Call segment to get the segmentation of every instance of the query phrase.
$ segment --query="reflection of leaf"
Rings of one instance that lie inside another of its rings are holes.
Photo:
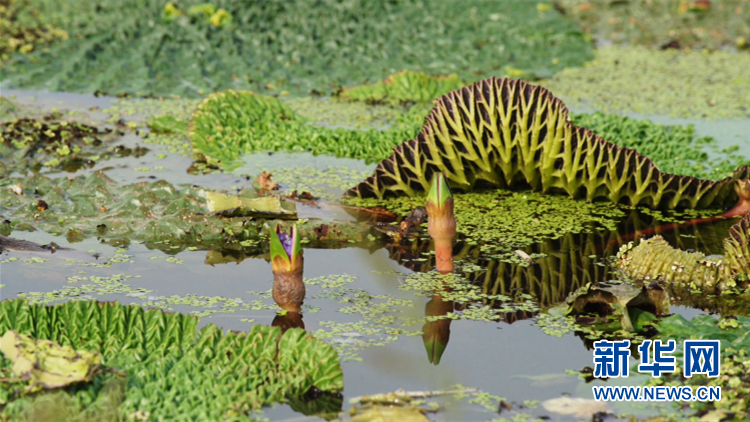
[[[297,219],[296,204],[285,201],[278,197],[270,196],[254,198],[247,198],[235,195],[224,194],[215,192],[206,192],[207,204],[208,208],[211,212],[220,213],[226,216],[245,216]]]
[[[369,404],[358,408],[354,406],[351,421],[356,422],[390,422],[394,421],[405,422],[429,422],[429,419],[424,415],[423,410],[417,406],[386,406]]]
[[[99,352],[77,351],[69,346],[62,346],[54,342],[46,340],[37,340],[12,330],[6,332],[0,340],[0,350],[12,363],[12,371],[14,375],[30,382],[26,389],[27,392],[34,392],[45,388],[49,389],[68,385],[77,382],[90,381],[101,363],[102,358]]]
[[[342,408],[343,400],[343,396],[340,394],[324,393],[320,397],[312,398],[295,398],[293,397],[289,399],[289,405],[294,411],[309,416],[317,416],[327,420],[331,420],[337,418]]]
[[[638,331],[655,319],[655,315],[663,315],[669,313],[669,307],[670,301],[667,292],[657,287],[650,289],[624,284],[610,286],[604,285],[593,285],[589,283],[571,294],[567,300],[570,310],[576,314],[595,313],[602,315],[611,315],[619,317],[619,324],[623,330],[633,332]],[[612,325],[611,329],[618,329]]]

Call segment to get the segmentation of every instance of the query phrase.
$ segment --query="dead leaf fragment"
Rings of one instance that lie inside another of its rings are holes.
[[[270,173],[263,172],[256,179],[261,188],[261,189],[274,190],[279,188],[279,184],[271,180],[272,174]]]
[[[543,402],[542,405],[547,411],[565,415],[573,415],[578,418],[591,418],[591,416],[597,413],[607,411],[607,403],[589,399],[569,397],[558,397],[560,398],[551,399]]]
[[[525,252],[521,250],[515,250],[514,252],[526,262],[531,264],[535,263],[534,262],[530,256]]]
[[[23,195],[23,189],[21,183],[17,183],[19,184],[11,185],[10,187],[10,191],[15,194],[21,196]]]

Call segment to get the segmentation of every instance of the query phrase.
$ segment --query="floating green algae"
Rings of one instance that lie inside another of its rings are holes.
[[[35,4],[51,23],[77,35],[66,42],[51,47],[49,53],[34,53],[28,57],[15,55],[4,73],[14,87],[45,88],[53,91],[174,94],[200,96],[222,89],[248,89],[309,94],[313,89],[324,92],[381,78],[400,70],[409,69],[434,73],[457,73],[465,80],[495,73],[507,64],[545,78],[566,67],[577,66],[590,57],[591,47],[584,34],[555,10],[540,11],[533,2],[521,1],[494,2],[444,0],[385,2],[354,1],[343,3],[333,0],[318,2],[255,2],[251,4],[217,3],[232,19],[218,26],[201,14],[168,12],[166,1],[158,0],[103,3],[90,0],[64,4],[49,0],[37,0]],[[180,1],[177,9],[187,12],[201,0]]]
[[[532,191],[512,192],[504,190],[486,191],[454,194],[456,220],[458,233],[468,245],[477,245],[486,256],[497,257],[502,254],[509,255],[516,249],[549,239],[557,239],[569,233],[578,233],[602,229],[615,230],[617,220],[625,216],[625,212],[612,204],[604,203],[589,203],[560,196],[546,196]],[[381,201],[370,199],[347,199],[345,203],[353,205],[371,207],[378,206],[402,215],[424,204],[424,196],[393,198]]]
[[[407,70],[393,74],[382,80],[370,85],[362,85],[344,89],[339,95],[341,98],[372,103],[402,104],[428,102],[443,95],[452,90],[461,88],[465,85],[456,74],[440,76],[434,76],[421,72],[416,72]]]
[[[0,122],[0,158],[3,162],[0,167],[2,176],[14,172],[39,171],[44,168],[59,169],[70,172],[74,172],[81,168],[92,167],[97,161],[115,156],[127,156],[134,152],[131,148],[113,147],[109,144],[117,134],[110,129],[102,129],[62,118],[61,113],[52,113],[37,119],[24,117]],[[143,149],[135,151],[136,155],[146,153]]]
[[[46,339],[75,348],[99,351],[103,357],[103,365],[125,373],[128,379],[124,400],[117,409],[121,418],[127,419],[139,414],[150,420],[183,418],[220,420],[247,420],[247,413],[274,402],[285,402],[290,397],[300,397],[313,387],[324,392],[336,393],[343,389],[343,375],[335,351],[329,346],[309,336],[302,330],[292,329],[282,333],[278,328],[254,326],[249,333],[223,332],[212,323],[198,330],[198,318],[114,303],[73,302],[51,307],[27,304],[23,299],[0,302],[0,331],[5,332],[10,328],[35,338]],[[21,382],[0,383],[0,403],[4,404],[2,415],[9,420],[21,420],[32,403],[31,399],[13,394]],[[115,375],[104,373],[96,376],[92,382],[75,387],[68,393],[76,400],[78,409],[92,404],[108,379]],[[3,378],[8,378],[8,358],[1,358]]]
[[[46,16],[39,16],[39,10],[35,8],[33,3],[27,0],[5,0],[0,5],[0,65],[8,61],[11,53],[27,54],[36,50],[48,51],[47,46],[61,40],[66,40],[70,37],[67,32],[46,22]]]
[[[606,112],[621,111],[650,115],[656,114],[690,118],[715,119],[740,119],[750,117],[747,99],[750,95],[750,85],[745,71],[750,65],[750,55],[719,51],[697,51],[687,52],[672,50],[654,51],[643,48],[610,46],[598,49],[594,60],[583,67],[567,69],[539,83],[572,105],[598,109]]]
[[[120,186],[102,172],[98,171],[87,176],[51,178],[38,174],[28,178],[0,178],[0,203],[3,207],[2,216],[11,222],[2,226],[10,230],[40,230],[55,235],[65,235],[72,243],[88,236],[97,236],[110,242],[126,244],[133,240],[144,242],[153,247],[172,251],[196,246],[204,249],[225,245],[257,242],[267,230],[263,221],[248,217],[227,218],[209,213],[205,190],[197,186],[177,187],[163,180]],[[330,242],[370,244],[370,228],[354,224],[342,231],[330,230],[329,237],[319,237],[313,233],[322,221],[308,221],[300,227],[310,246]],[[38,205],[39,200],[45,201],[49,208],[41,210]],[[326,222],[330,225],[348,226],[343,222]],[[252,192],[242,191],[243,195],[258,196]],[[18,183],[22,184],[19,192],[13,192]]]
[[[749,5],[745,1],[733,0],[716,2],[680,1],[634,1],[612,2],[581,0],[567,0],[559,3],[569,17],[588,34],[596,38],[620,44],[639,45],[651,47],[724,49],[728,47],[745,48],[750,44],[750,23],[747,19]]]

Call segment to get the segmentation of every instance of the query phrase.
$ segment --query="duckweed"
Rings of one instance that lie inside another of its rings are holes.
[[[595,59],[583,67],[566,69],[552,78],[539,83],[572,105],[589,106],[606,112],[621,111],[650,115],[657,114],[677,117],[711,119],[740,119],[750,117],[750,111],[746,100],[750,95],[750,88],[745,71],[750,65],[750,55],[719,51],[699,51],[685,52],[673,50],[657,51],[636,47],[607,46],[597,50]]]

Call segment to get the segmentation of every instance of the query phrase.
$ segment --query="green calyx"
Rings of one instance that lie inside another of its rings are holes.
[[[441,342],[439,338],[432,336],[426,337],[425,335],[424,339],[424,344],[427,351],[429,362],[435,365],[439,365],[442,355],[447,347],[446,343]]]
[[[589,201],[601,200],[660,209],[690,208],[695,209],[731,205],[738,199],[734,189],[735,181],[750,178],[750,166],[739,167],[728,177],[716,182],[697,178],[664,173],[648,158],[631,149],[620,147],[605,140],[591,131],[571,124],[566,106],[546,89],[518,80],[490,78],[447,94],[438,99],[426,118],[423,128],[415,138],[395,147],[391,156],[380,163],[372,176],[347,192],[347,196],[380,198],[403,195],[414,196],[430,188],[430,175],[442,171],[455,189],[470,191],[479,185],[505,188],[526,185],[542,193],[560,192]]]
[[[431,186],[427,198],[427,208],[436,207],[439,211],[448,205],[448,201],[452,201],[452,194],[443,172],[438,172],[433,175]]]

